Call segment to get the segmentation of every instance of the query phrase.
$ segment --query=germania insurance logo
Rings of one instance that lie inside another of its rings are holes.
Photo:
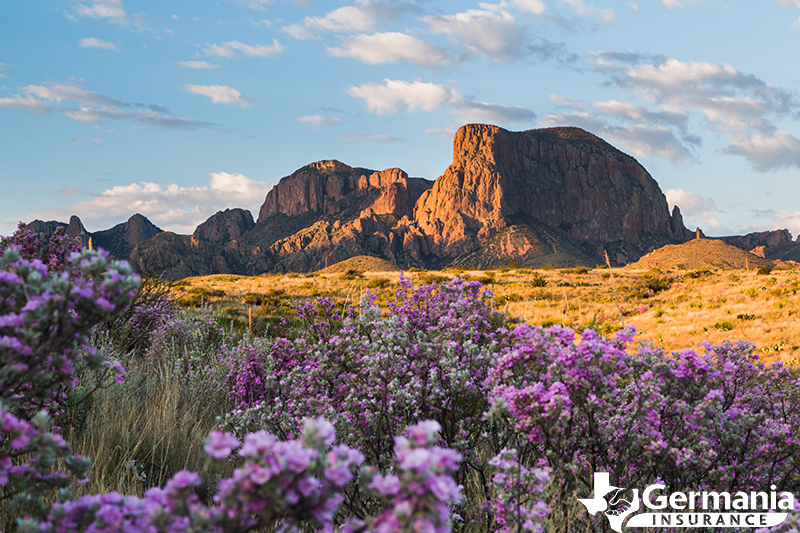
[[[594,476],[594,497],[589,499],[578,499],[594,517],[599,511],[606,515],[612,530],[622,533],[623,522],[629,517],[625,528],[684,527],[689,528],[710,527],[714,528],[743,527],[768,527],[780,524],[787,518],[789,511],[794,509],[794,495],[788,492],[775,493],[776,487],[772,484],[770,492],[738,492],[732,493],[711,491],[662,493],[667,486],[660,484],[649,485],[642,492],[640,497],[639,489],[628,489],[611,486],[608,472],[596,472]]]

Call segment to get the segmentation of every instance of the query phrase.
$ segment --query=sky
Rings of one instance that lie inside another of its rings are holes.
[[[399,166],[411,176],[435,179],[452,163],[452,134],[466,122],[492,123],[513,131],[554,126],[577,126],[590,131],[639,160],[659,184],[670,205],[680,206],[687,227],[717,236],[784,228],[800,235],[800,0],[504,0],[489,2],[422,0],[172,0],[26,0],[0,3],[0,235],[12,234],[18,222],[36,219],[66,221],[76,213],[89,231],[105,230],[139,212],[164,230],[187,234],[216,211],[239,206],[257,214],[267,192],[279,179],[314,161],[329,159],[377,170]]]

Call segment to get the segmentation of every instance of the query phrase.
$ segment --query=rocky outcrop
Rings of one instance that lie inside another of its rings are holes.
[[[340,214],[352,207],[354,203],[363,203],[364,207],[371,206],[376,214],[390,214],[400,217],[411,214],[416,197],[412,196],[414,187],[409,187],[408,175],[397,167],[378,172],[361,168],[354,168],[333,159],[310,164],[282,179],[268,194],[259,212],[258,224],[278,215],[294,216],[314,212],[321,216]],[[377,199],[363,200],[378,190]]]
[[[252,275],[271,270],[273,265],[269,254],[265,254],[257,247],[244,246],[233,241],[224,245],[206,240],[201,240],[189,235],[180,235],[170,232],[162,232],[154,237],[139,244],[131,254],[130,259],[131,266],[138,272],[144,275],[156,275],[165,279],[173,280],[191,276],[233,273]]]
[[[131,253],[138,244],[152,238],[162,231],[143,215],[136,213],[124,223],[119,224],[107,230],[91,233],[93,249],[102,248],[118,259],[129,259]]]
[[[798,244],[793,241],[791,233],[786,229],[770,231],[755,232],[740,236],[731,236],[719,238],[723,241],[728,244],[757,254],[768,259],[787,259],[795,254]]]
[[[495,126],[471,124],[458,129],[454,139],[453,162],[430,191],[424,193],[415,206],[415,222],[427,242],[420,247],[437,256],[457,257],[477,251],[483,241],[512,226],[514,216],[526,216],[562,231],[571,241],[580,245],[594,257],[601,256],[606,245],[617,242],[624,248],[634,249],[645,235],[660,235],[664,245],[674,239],[682,243],[685,238],[681,222],[673,221],[668,211],[666,200],[657,183],[637,161],[595,136],[578,128],[553,128],[514,133]]]
[[[248,231],[255,227],[255,223],[249,210],[236,208],[218,212],[198,226],[193,234],[195,238],[200,239],[208,240],[219,243],[225,243],[239,239]]]

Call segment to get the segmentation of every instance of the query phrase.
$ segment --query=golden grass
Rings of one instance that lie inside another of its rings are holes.
[[[219,406],[181,388],[181,383],[168,367],[156,368],[152,364],[148,368],[129,368],[129,376],[124,385],[114,385],[96,392],[91,410],[82,431],[75,430],[66,437],[76,452],[92,459],[93,463],[89,475],[90,481],[80,487],[78,495],[103,493],[112,491],[142,496],[148,487],[161,486],[179,470],[202,471],[210,465],[202,449],[205,437],[216,425]],[[215,466],[212,473],[219,474],[224,471],[229,475],[233,467]]]
[[[689,270],[666,270],[661,274],[675,279],[670,288],[651,297],[639,297],[632,289],[642,284],[649,271],[629,268],[595,269],[583,274],[553,269],[479,270],[405,273],[413,283],[449,279],[457,276],[480,280],[492,290],[499,310],[537,325],[561,324],[579,330],[590,326],[606,333],[618,330],[622,322],[637,326],[639,340],[651,342],[670,352],[690,348],[701,351],[704,340],[716,344],[728,340],[744,339],[754,342],[764,361],[782,360],[788,362],[800,355],[800,331],[797,327],[800,307],[796,293],[800,285],[800,277],[795,270],[776,270],[770,275],[757,275],[756,270],[712,270],[698,277]],[[216,309],[238,309],[245,317],[260,308],[243,302],[247,294],[273,294],[282,292],[287,302],[318,296],[326,296],[344,304],[356,303],[375,280],[390,280],[379,292],[383,299],[390,297],[397,285],[399,273],[384,272],[364,272],[362,277],[350,278],[338,273],[294,274],[247,277],[222,275],[188,278],[177,291],[180,298],[198,290],[225,292],[223,296],[207,298]],[[622,319],[615,298],[615,291],[622,308]],[[536,286],[536,279],[544,280],[544,286]]]

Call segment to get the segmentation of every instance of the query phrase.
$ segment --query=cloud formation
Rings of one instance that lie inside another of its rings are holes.
[[[730,139],[723,153],[743,156],[759,171],[800,166],[800,141],[787,132],[778,130],[776,120],[800,116],[800,103],[790,91],[772,85],[753,75],[739,71],[731,65],[705,62],[685,62],[674,59],[661,59],[646,55],[633,53],[597,52],[589,55],[596,61],[595,68],[608,74],[610,82],[629,92],[633,96],[658,108],[654,110],[632,104],[613,101],[594,104],[595,111],[603,116],[640,124],[672,129],[672,134],[662,152],[672,162],[685,160],[693,145],[700,145],[700,136],[689,132],[690,115],[699,115],[710,132]],[[650,136],[655,139],[656,130],[650,130]],[[648,153],[658,153],[648,149]]]
[[[615,11],[609,8],[602,8],[592,5],[586,5],[583,0],[559,0],[559,3],[569,6],[579,18],[594,18],[603,21],[608,24],[613,24],[617,22],[618,17]]]
[[[394,114],[403,107],[407,112],[418,111],[434,112],[445,108],[462,122],[479,121],[500,124],[523,122],[529,122],[536,117],[535,113],[523,107],[512,107],[491,103],[475,101],[467,98],[454,88],[428,82],[385,79],[383,84],[371,83],[359,86],[351,86],[346,90],[351,97],[363,99],[370,111],[380,115]]]
[[[209,63],[204,61],[183,61],[178,63],[178,65],[185,68],[196,69],[215,69],[220,67],[221,65]]]
[[[514,16],[505,9],[506,3],[496,5],[480,4],[483,9],[473,9],[462,13],[435,16],[429,15],[421,18],[431,31],[448,36],[452,44],[463,48],[471,53],[492,59],[516,59],[525,55],[527,51],[525,43],[526,29],[517,25]]]
[[[280,30],[296,39],[303,40],[317,40],[323,33],[332,32],[342,34],[349,34],[369,32],[373,31],[378,20],[396,22],[406,15],[420,13],[421,9],[416,3],[400,0],[356,0],[352,5],[340,7],[320,17],[305,17],[302,21],[284,26]]]
[[[115,43],[109,42],[96,38],[85,38],[78,41],[78,46],[82,48],[87,48],[104,49],[118,51],[119,49]]]
[[[368,64],[378,64],[400,62],[410,63],[428,69],[436,69],[449,62],[446,52],[437,46],[397,31],[384,33],[364,34],[342,38],[340,46],[327,49],[326,54],[335,57],[346,57],[353,58]]]
[[[84,124],[94,124],[104,119],[113,120],[128,120],[145,125],[169,129],[189,129],[215,127],[212,123],[173,116],[164,106],[157,104],[146,106],[129,104],[99,93],[89,91],[77,85],[59,82],[54,82],[46,84],[23,86],[19,90],[21,94],[0,98],[0,108],[13,108],[22,109],[34,114],[48,113],[55,111],[63,114],[71,119]],[[76,102],[78,107],[67,106],[64,102]]]
[[[381,134],[371,135],[360,133],[349,133],[338,136],[343,140],[351,142],[369,142],[390,143],[404,140],[404,137],[398,137]]]
[[[141,213],[163,229],[183,234],[191,234],[197,226],[218,211],[234,206],[247,208],[256,213],[270,187],[267,183],[253,180],[244,175],[218,172],[210,174],[209,185],[197,187],[183,187],[173,183],[165,186],[152,182],[142,182],[116,186],[97,194],[89,200],[49,209],[45,212],[32,214],[29,218],[41,218],[67,220],[71,214],[78,213],[85,225],[96,230],[109,228],[137,213]]]
[[[218,85],[202,86],[204,85],[185,85],[184,90],[189,93],[198,94],[208,97],[214,103],[231,104],[235,104],[244,108],[249,107],[251,102],[250,98],[242,94],[237,90],[231,87]]]
[[[249,57],[258,57],[260,58],[273,57],[280,54],[287,49],[274,38],[272,45],[249,45],[234,41],[225,42],[220,45],[212,44],[208,44],[204,50],[205,55],[227,58],[231,58],[235,56],[237,51]]]
[[[307,116],[302,116],[297,118],[296,121],[301,124],[305,125],[316,131],[320,131],[336,125],[343,121],[338,117],[334,116],[311,115]]]

